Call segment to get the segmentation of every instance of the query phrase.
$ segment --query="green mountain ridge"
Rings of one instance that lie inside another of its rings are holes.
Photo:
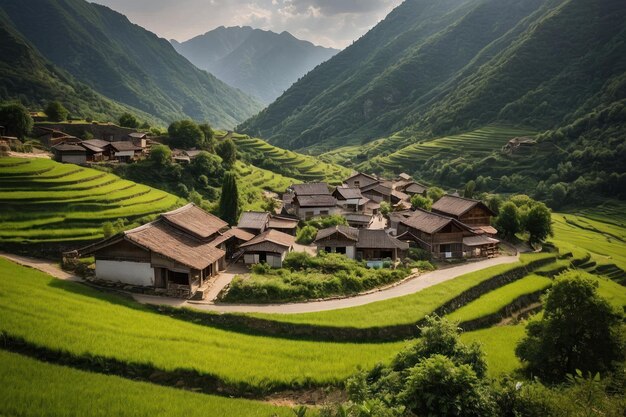
[[[230,128],[259,110],[261,106],[256,100],[242,92],[225,84],[207,72],[198,69],[177,53],[167,41],[128,21],[126,17],[106,7],[79,0],[61,0],[52,2],[44,0],[7,0],[0,3],[0,8],[7,16],[15,30],[31,43],[45,58],[97,92],[111,99],[153,115],[167,122],[177,119],[190,118],[200,121],[207,121],[218,127]]]
[[[338,50],[314,45],[307,41],[300,40],[287,32],[278,33],[245,27],[221,27],[183,42],[171,41],[175,49],[197,66],[214,74],[221,80],[269,103],[276,99],[286,89],[309,71],[336,54]]]

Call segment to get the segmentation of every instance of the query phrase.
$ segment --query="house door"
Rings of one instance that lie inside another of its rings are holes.
[[[163,268],[155,268],[155,287],[158,288],[165,288],[166,286],[166,270]]]
[[[266,263],[267,261],[267,254],[265,252],[261,252],[259,255],[259,263]]]

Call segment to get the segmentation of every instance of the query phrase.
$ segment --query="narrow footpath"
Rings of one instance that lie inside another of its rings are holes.
[[[466,274],[497,265],[513,263],[519,260],[518,256],[500,256],[495,258],[467,263],[457,266],[441,269],[426,273],[392,287],[348,298],[334,299],[300,303],[272,304],[217,304],[210,302],[194,302],[176,298],[138,294],[131,294],[135,300],[143,304],[160,305],[166,305],[174,307],[186,307],[206,311],[229,313],[267,313],[292,314],[326,311],[359,306],[371,303],[408,295]],[[63,280],[81,281],[81,278],[63,270],[54,262],[0,252],[0,256],[20,264],[40,270],[50,275]],[[226,280],[220,284],[220,287],[224,285]],[[231,275],[225,278],[233,279]]]

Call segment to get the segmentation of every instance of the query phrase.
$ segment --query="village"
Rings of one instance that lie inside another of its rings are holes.
[[[335,253],[364,263],[369,268],[395,267],[402,262],[410,248],[420,248],[436,261],[454,261],[495,257],[498,253],[497,231],[491,225],[492,212],[483,202],[454,195],[444,195],[432,207],[431,211],[411,208],[410,198],[415,195],[426,195],[428,189],[404,174],[393,180],[388,180],[364,173],[355,173],[335,188],[324,183],[293,184],[283,195],[278,209],[273,212],[243,211],[236,226],[230,227],[226,222],[191,203],[178,209],[161,214],[155,221],[121,233],[91,245],[65,254],[66,258],[95,256],[95,280],[119,285],[126,288],[151,289],[154,293],[174,297],[204,299],[220,274],[233,269],[261,264],[280,269],[287,255],[295,251],[312,254]],[[318,230],[311,245],[296,244],[296,231],[303,222],[329,217],[341,217],[347,222]],[[380,207],[389,204],[395,211],[383,214]]]

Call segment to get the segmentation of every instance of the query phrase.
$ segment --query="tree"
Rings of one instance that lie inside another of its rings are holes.
[[[204,142],[203,140],[202,148],[214,153],[216,145],[214,135],[214,131],[208,123],[205,123],[198,126],[203,133],[204,137]]]
[[[168,165],[171,161],[172,153],[169,147],[165,145],[156,145],[151,147],[150,154],[149,159],[159,166],[164,166]]]
[[[28,134],[29,134],[33,126],[33,121],[27,109],[22,105],[18,103],[6,104],[0,107],[0,125],[5,127],[7,135],[13,135],[22,139]]]
[[[226,139],[218,144],[216,151],[218,155],[222,158],[223,162],[226,167],[231,167],[235,164],[236,160],[237,154],[236,146],[232,139]]]
[[[506,202],[501,206],[499,215],[495,220],[495,226],[502,235],[508,238],[513,237],[516,233],[520,231],[520,215],[517,207],[514,203],[510,202]]]
[[[208,177],[217,179],[222,177],[224,173],[222,166],[222,162],[219,156],[203,151],[202,150],[191,162],[189,168],[190,172],[196,176],[205,175]]]
[[[61,122],[67,119],[69,113],[67,109],[58,101],[53,101],[48,104],[44,110],[49,120],[56,122]]]
[[[551,196],[552,207],[557,208],[561,207],[564,203],[567,195],[567,189],[563,183],[558,183],[551,186],[550,190]]]
[[[599,372],[603,373],[614,369],[616,361],[624,361],[624,343],[620,328],[621,316],[610,304],[597,294],[598,282],[590,279],[591,275],[580,271],[569,271],[557,277],[552,287],[544,299],[544,313],[541,320],[530,322],[526,329],[526,336],[520,341],[515,350],[516,354],[525,364],[527,371],[550,382],[560,382],[569,374],[574,374],[579,369],[584,374]]]
[[[279,203],[278,202],[275,198],[269,197],[264,197],[263,200],[262,209],[267,212],[274,213],[275,213],[277,208],[279,207]]]
[[[176,121],[170,124],[168,128],[169,144],[175,148],[188,149],[201,146],[204,139],[204,134],[194,122],[190,120],[184,120],[180,121]]]
[[[472,199],[476,188],[476,184],[475,181],[471,180],[467,182],[467,183],[464,190],[464,197]]]
[[[438,187],[432,187],[427,190],[427,195],[433,202],[433,203],[437,202],[444,194],[445,196],[445,191],[442,189]]]
[[[532,206],[525,217],[525,229],[529,234],[529,240],[531,243],[544,241],[548,236],[552,236],[553,234],[551,219],[551,212],[547,206],[543,203],[538,202]]]
[[[410,201],[413,207],[416,208],[420,208],[426,210],[430,210],[432,206],[433,202],[429,197],[425,197],[421,195],[417,194],[416,194],[411,197]]]
[[[239,199],[236,177],[235,173],[231,171],[225,172],[219,204],[219,212],[222,219],[232,226],[236,224],[238,220],[240,212]]]
[[[386,216],[387,215],[391,212],[391,208],[390,204],[386,201],[382,201],[380,204],[380,212],[381,214]]]
[[[311,243],[315,240],[317,233],[318,229],[310,225],[308,225],[303,227],[297,232],[296,241],[298,243],[307,245]]]
[[[119,118],[119,125],[123,127],[132,128],[137,128],[139,125],[139,123],[135,116],[129,113],[123,113]]]

